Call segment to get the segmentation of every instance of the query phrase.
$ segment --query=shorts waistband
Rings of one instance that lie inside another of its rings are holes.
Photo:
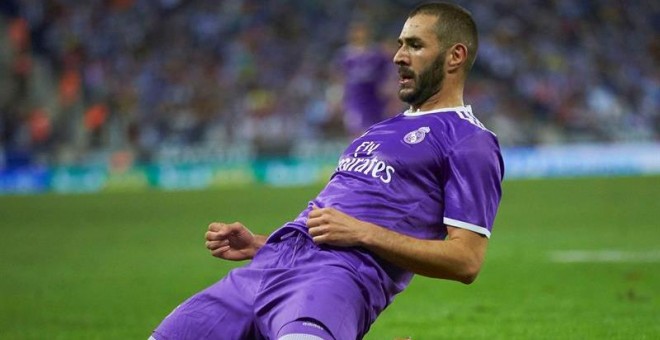
[[[267,239],[266,243],[275,243],[294,237],[299,236],[303,236],[307,238],[311,238],[307,232],[306,227],[303,231],[301,227],[294,225],[286,224],[273,232]]]

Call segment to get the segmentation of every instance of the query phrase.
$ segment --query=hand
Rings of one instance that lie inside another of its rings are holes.
[[[211,223],[205,235],[206,243],[206,247],[210,250],[212,255],[219,258],[227,260],[236,261],[251,259],[254,255],[261,245],[253,233],[239,222],[229,224],[219,223]]]
[[[315,205],[308,215],[307,225],[310,234],[316,244],[326,244],[344,247],[357,246],[361,246],[366,238],[376,227],[375,225],[362,221],[341,212],[333,208],[318,208]]]

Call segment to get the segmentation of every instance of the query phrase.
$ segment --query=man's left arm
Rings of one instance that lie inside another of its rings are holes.
[[[475,280],[483,263],[489,238],[469,230],[447,226],[448,234],[446,240],[428,240],[420,239],[401,234],[368,222],[359,220],[332,208],[315,208],[310,212],[307,224],[310,233],[317,244],[326,244],[338,246],[356,246],[363,247],[393,264],[417,274],[435,278],[447,279],[469,284]]]

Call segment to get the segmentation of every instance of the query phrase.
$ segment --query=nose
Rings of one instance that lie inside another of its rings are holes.
[[[401,66],[404,65],[410,65],[410,59],[408,54],[405,49],[405,46],[401,46],[397,51],[394,56],[393,59],[394,64]]]

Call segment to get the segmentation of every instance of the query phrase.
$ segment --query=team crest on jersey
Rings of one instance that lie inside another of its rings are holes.
[[[408,144],[417,144],[421,142],[425,139],[426,134],[430,132],[430,128],[428,127],[422,127],[418,129],[410,132],[404,136],[404,141]]]

